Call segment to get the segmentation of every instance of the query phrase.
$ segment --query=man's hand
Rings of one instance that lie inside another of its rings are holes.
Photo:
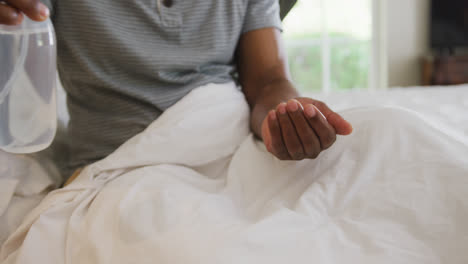
[[[37,21],[43,21],[49,17],[49,10],[44,4],[37,0],[4,0],[0,2],[0,24],[11,25],[16,25],[21,23],[23,19],[23,13],[31,19]]]
[[[352,126],[340,116],[336,113],[332,111],[322,102],[308,98],[298,98],[287,101],[287,103],[280,103],[275,109],[270,111],[263,121],[261,131],[262,137],[268,151],[281,160],[300,160],[308,158],[314,159],[324,150],[328,148],[335,142],[337,134],[342,135],[349,135],[352,131]]]
[[[286,160],[299,160],[307,158],[316,158],[320,152],[331,146],[334,142],[337,135],[348,135],[353,131],[350,124],[330,109],[322,102],[300,96],[290,79],[286,53],[280,31],[274,28],[265,28],[244,33],[239,40],[236,57],[239,74],[239,79],[246,98],[251,108],[251,128],[255,135],[262,138],[268,150],[279,159]]]

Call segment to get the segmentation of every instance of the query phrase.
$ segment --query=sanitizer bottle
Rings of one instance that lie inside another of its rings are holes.
[[[25,17],[22,24],[15,26],[8,26],[0,25],[0,150],[12,153],[31,153],[45,149],[50,145],[55,135],[57,123],[56,102],[56,41],[53,26],[49,19],[43,22],[35,22]]]

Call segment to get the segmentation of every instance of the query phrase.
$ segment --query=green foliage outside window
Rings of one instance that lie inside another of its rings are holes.
[[[370,63],[370,41],[362,41],[341,33],[333,33],[329,35],[331,45],[330,58],[331,76],[330,85],[333,90],[343,90],[367,88],[368,84]],[[317,34],[312,34],[308,35],[299,35],[286,38],[290,69],[293,79],[298,87],[304,92],[316,92],[321,90],[323,85],[322,74],[322,68],[321,35]]]

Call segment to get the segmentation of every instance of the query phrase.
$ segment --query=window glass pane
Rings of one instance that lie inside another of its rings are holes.
[[[285,28],[284,35],[288,38],[314,33],[320,35],[322,31],[322,26],[321,22],[323,13],[322,12],[321,0],[299,0],[292,9],[283,22],[284,30]]]
[[[330,79],[330,85],[333,90],[338,90],[362,88],[368,88],[369,84],[369,75],[371,56],[372,22],[372,5],[371,0],[324,0],[326,3],[326,20],[330,41]]]
[[[322,76],[322,48],[321,43],[322,39],[321,28],[321,21],[322,17],[320,1],[316,0],[303,0],[297,2],[283,23],[284,29],[284,35],[286,42],[289,59],[289,64],[292,76],[298,89],[304,92],[316,91],[320,91],[323,85]]]
[[[297,39],[288,43],[289,66],[296,87],[303,92],[321,91],[323,85],[322,80],[322,69],[321,46],[316,44],[312,45],[308,43],[307,39]]]
[[[371,58],[372,34],[372,0],[300,0],[285,19],[283,24],[289,59],[289,63],[292,75],[298,88],[305,92],[322,90],[324,85],[328,84],[331,89],[337,90],[363,88],[367,88],[369,84],[369,74]],[[327,81],[323,80],[324,69],[331,72]],[[324,50],[328,54],[322,54]]]
[[[323,0],[326,6],[326,15],[327,27],[331,35],[338,33],[346,34],[360,40],[371,40],[372,36],[372,4],[371,0]],[[305,1],[320,1],[318,0],[302,0]]]
[[[334,90],[361,89],[369,87],[370,51],[370,41],[363,41],[361,42],[351,42],[344,44],[332,44],[330,61],[331,67],[331,88]]]

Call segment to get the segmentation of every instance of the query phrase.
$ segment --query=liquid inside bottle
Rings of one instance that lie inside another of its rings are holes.
[[[56,129],[56,42],[52,25],[49,21],[38,23],[26,19],[21,26],[0,26],[0,33],[0,149],[13,153],[27,153],[36,152],[46,148],[50,145],[55,135]]]

